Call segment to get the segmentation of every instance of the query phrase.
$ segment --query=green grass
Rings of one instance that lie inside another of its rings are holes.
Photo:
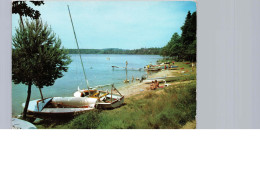
[[[93,111],[90,111],[73,119],[67,126],[68,128],[73,129],[93,129],[97,128],[101,121],[101,120],[98,109]]]
[[[190,83],[166,88],[164,90],[150,91],[143,95],[138,95],[133,98],[127,100],[127,105],[123,106],[120,108],[114,110],[104,111],[93,111],[79,116],[74,118],[66,127],[76,129],[80,128],[93,129],[153,129],[157,129],[182,128],[187,122],[195,120],[196,110],[196,85],[195,81]]]

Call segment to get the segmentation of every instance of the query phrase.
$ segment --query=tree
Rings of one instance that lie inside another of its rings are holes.
[[[162,48],[160,54],[164,56],[175,57],[185,59],[192,61],[196,61],[196,12],[190,13],[190,10],[187,14],[185,21],[182,27],[181,26],[182,33],[180,37],[177,33],[174,33],[171,39],[167,44],[167,45]]]
[[[190,19],[191,21],[191,15],[190,10],[187,14],[184,25],[181,28],[182,32],[181,37],[182,37],[182,41],[183,45],[187,45],[191,42],[192,38],[191,32],[190,31],[191,23]]]
[[[53,32],[48,26],[47,24],[43,24],[41,20],[37,19],[30,22],[26,19],[24,26],[20,24],[19,28],[16,28],[16,32],[12,40],[13,47],[14,47],[12,55],[12,79],[15,84],[21,83],[27,85],[28,85],[28,91],[26,103],[23,114],[23,118],[25,119],[30,99],[31,91],[31,87],[34,83],[34,85],[39,88],[43,88],[45,86],[49,86],[53,85],[56,79],[63,76],[62,72],[66,72],[68,69],[67,65],[71,62],[70,58],[63,48],[61,48],[61,41]]]
[[[166,56],[174,57],[178,57],[180,54],[181,48],[181,44],[180,35],[179,37],[178,33],[174,33],[171,39],[167,44],[166,46],[162,48],[161,53],[161,55]]]
[[[174,33],[171,39],[169,47],[169,52],[170,52],[169,56],[174,57],[174,56],[177,57],[180,55],[181,48],[181,44],[180,35],[179,37],[178,33]]]
[[[33,19],[38,19],[40,16],[41,15],[39,11],[37,10],[35,10],[28,6],[25,1],[13,1],[12,4],[12,14],[19,14],[20,20],[23,25],[23,23],[22,16],[29,17]],[[45,3],[42,1],[29,1],[32,3],[36,6],[40,6],[41,5]]]
[[[196,12],[192,12],[194,13],[192,15],[189,11],[188,13],[184,24],[181,28],[182,32],[181,38],[182,44],[182,51],[183,58],[190,60],[192,60],[193,57],[194,59],[194,54],[190,55],[192,54],[189,53],[194,52],[188,49],[194,48],[194,43],[196,48],[196,42],[194,42],[196,39]],[[196,56],[195,57],[196,59]]]

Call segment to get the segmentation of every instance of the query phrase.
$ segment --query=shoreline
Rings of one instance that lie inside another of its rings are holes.
[[[150,84],[146,84],[135,79],[133,83],[126,84],[128,85],[118,87],[118,89],[122,95],[124,95],[125,98],[130,98],[130,97],[138,94],[143,93],[150,90]],[[149,75],[149,78],[159,77],[170,76],[177,76],[178,70],[160,70],[162,71],[155,72]],[[160,83],[160,85],[165,85],[161,83]],[[169,83],[171,83],[170,81]]]
[[[143,94],[148,93],[146,92],[151,91],[150,88],[150,84],[147,84],[143,82],[140,82],[140,80],[136,80],[136,78],[135,77],[133,82],[131,82],[131,79],[129,83],[123,83],[117,87],[116,87],[123,96],[127,99],[128,99],[134,96],[142,93]],[[148,74],[148,79],[151,78],[170,76],[176,76],[174,77],[184,76],[182,75],[180,70],[170,70],[166,69],[165,71],[164,69],[156,72],[152,72]],[[180,81],[182,82],[175,80],[177,81],[170,81],[166,83],[172,85],[177,85],[181,83],[185,83],[190,81]],[[16,115],[12,115],[12,118],[17,118],[22,114],[18,114]],[[190,69],[186,67],[186,68],[181,71],[190,72]],[[164,83],[160,83],[160,86],[164,86]],[[178,65],[182,63],[180,63],[175,64]]]

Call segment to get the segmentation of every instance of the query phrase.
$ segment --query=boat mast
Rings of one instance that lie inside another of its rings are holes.
[[[74,27],[72,17],[70,12],[69,5],[68,6],[67,4],[69,13],[72,26],[74,34],[74,35],[76,42],[78,50],[79,55],[80,57],[81,63],[83,70],[83,71],[85,78],[87,87],[89,91],[90,91],[87,78],[86,75],[84,67],[82,60],[81,53],[80,52],[78,43]]]

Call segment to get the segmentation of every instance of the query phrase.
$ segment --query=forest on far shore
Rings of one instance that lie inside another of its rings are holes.
[[[112,48],[109,48],[105,49],[80,49],[80,53],[83,54],[130,54],[147,55],[158,55],[160,54],[161,48],[148,48],[132,49],[133,50],[127,49]],[[78,50],[76,49],[66,49],[69,53],[70,54],[78,54]]]

